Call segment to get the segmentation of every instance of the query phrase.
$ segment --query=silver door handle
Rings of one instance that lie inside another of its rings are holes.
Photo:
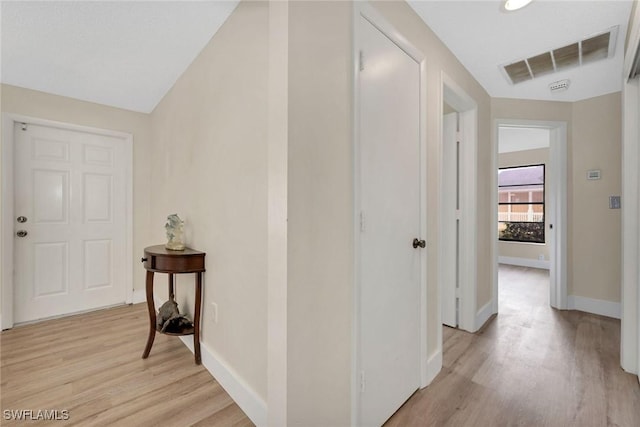
[[[25,230],[18,230],[16,234],[17,236],[22,238],[23,237],[27,236],[28,232]]]

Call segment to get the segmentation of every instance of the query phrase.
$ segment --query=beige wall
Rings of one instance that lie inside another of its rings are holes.
[[[151,114],[153,148],[145,160],[151,163],[152,194],[150,222],[153,226],[151,236],[156,243],[165,241],[164,225],[167,214],[177,213],[186,221],[187,245],[207,252],[207,257],[203,303],[202,342],[265,402],[267,395],[267,150],[268,3],[264,2],[242,2]],[[177,298],[182,310],[193,313],[193,288],[182,283],[193,283],[193,278],[187,275],[177,277]],[[211,302],[216,302],[218,321],[214,324]]]
[[[351,410],[351,351],[353,267],[353,228],[352,91],[351,76],[352,40],[352,5],[348,2],[289,2],[289,117],[288,316],[288,424],[292,426],[345,426],[350,424]]]
[[[442,89],[441,72],[445,73],[470,96],[474,99],[478,106],[478,119],[477,204],[478,224],[489,224],[491,220],[492,164],[490,130],[490,99],[487,93],[453,55],[405,2],[373,2],[374,7],[411,43],[426,55],[427,98],[427,177],[428,207],[427,218],[428,268],[427,276],[428,292],[427,298],[428,321],[431,328],[427,331],[428,339],[428,354],[431,355],[438,348],[436,328],[440,327],[437,320],[439,297],[437,290],[438,233],[440,220],[438,216],[439,186],[439,164],[441,140],[440,136],[442,100],[440,93]],[[477,269],[477,286],[476,309],[480,309],[492,299],[491,261],[492,257],[490,242],[495,238],[494,227],[479,226],[477,237],[478,260]]]
[[[150,200],[149,165],[145,160],[151,150],[150,123],[148,114],[134,112],[17,87],[2,84],[1,108],[3,113],[11,113],[66,123],[129,133],[133,134],[133,213],[133,253],[134,257],[133,270],[134,289],[144,289],[145,270],[139,261],[145,247],[150,244],[148,227],[150,214],[149,205]]]
[[[608,210],[608,196],[621,194],[620,174],[621,166],[621,93],[614,93],[574,103],[504,99],[492,99],[492,119],[511,119],[557,121],[567,122],[567,178],[567,197],[568,281],[568,294],[589,298],[620,302],[620,249],[621,243],[620,210]],[[601,181],[586,181],[586,172],[590,169],[602,169]]]
[[[571,267],[573,267],[573,279],[570,283],[569,294],[610,301],[620,302],[621,261],[621,210],[609,210],[609,195],[621,195],[621,132],[622,128],[621,115],[621,93],[616,93],[574,103],[573,108],[573,138],[572,203],[573,207],[570,218],[573,226]],[[586,180],[586,172],[591,169],[599,169],[603,172],[601,180]]]
[[[512,257],[538,260],[540,255],[544,255],[544,260],[549,260],[549,252],[547,244],[498,241],[498,255],[504,257]],[[528,150],[499,154],[498,161],[499,167],[505,167],[538,164],[543,164],[548,165],[549,159],[549,148],[542,148],[544,149]],[[549,169],[545,168],[545,205],[549,206],[550,197],[549,190],[549,180],[550,176]]]

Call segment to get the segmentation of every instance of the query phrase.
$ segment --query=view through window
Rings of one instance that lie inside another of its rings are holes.
[[[533,243],[545,243],[545,212],[544,199],[545,169],[544,164],[502,168],[498,172],[498,198],[499,202],[498,211],[498,236],[500,240]]]

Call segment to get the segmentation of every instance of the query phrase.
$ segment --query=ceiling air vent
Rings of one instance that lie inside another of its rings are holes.
[[[615,42],[617,38],[618,25],[604,32],[564,46],[523,59],[514,61],[501,67],[510,83],[515,84],[530,80],[545,75],[612,57],[615,52]]]

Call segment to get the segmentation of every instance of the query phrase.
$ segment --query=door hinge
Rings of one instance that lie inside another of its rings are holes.
[[[360,376],[360,390],[362,393],[365,392],[366,385],[365,380],[365,375],[364,371],[361,371]]]
[[[455,289],[455,295],[456,299],[459,299],[460,297],[460,289],[461,288],[457,287]]]
[[[364,232],[366,228],[365,219],[365,215],[363,211],[361,211],[360,214],[360,231],[363,232]]]
[[[455,214],[455,219],[460,220],[462,219],[462,211],[460,209],[456,209]]]
[[[23,131],[27,131],[27,123],[21,123],[21,130]]]
[[[359,51],[359,60],[358,58],[359,64],[359,70],[362,71],[364,70],[364,63],[363,50]]]

